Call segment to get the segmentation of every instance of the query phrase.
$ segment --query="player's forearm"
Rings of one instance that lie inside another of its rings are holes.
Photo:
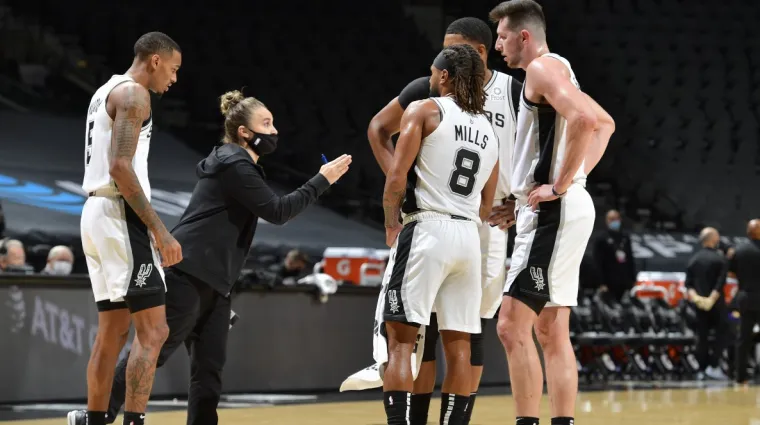
[[[486,221],[491,214],[495,198],[495,194],[498,183],[499,168],[500,164],[498,160],[495,166],[489,179],[481,192],[481,202],[479,214],[482,221]]]
[[[158,233],[166,229],[164,225],[151,205],[144,193],[137,177],[130,163],[118,162],[111,167],[110,174],[116,184],[121,195],[132,209],[146,226],[150,230],[154,233]]]
[[[400,208],[404,197],[406,185],[406,176],[399,176],[392,173],[387,177],[383,197],[383,205],[385,221],[384,220],[385,227],[392,227],[398,225],[400,218]]]
[[[614,123],[602,123],[598,129],[594,131],[591,143],[587,150],[585,158],[585,169],[586,175],[590,173],[600,161],[606,150],[610,139],[615,130],[615,126]]]
[[[554,182],[555,190],[559,193],[563,193],[568,189],[572,182],[574,177],[584,160],[588,149],[593,139],[593,131],[595,124],[594,120],[588,116],[579,116],[568,120],[567,135],[567,146],[564,159],[559,174]]]
[[[384,174],[388,174],[393,161],[394,147],[392,143],[391,136],[383,127],[382,124],[378,124],[373,121],[370,125],[367,133],[369,141],[373,154],[382,170]]]

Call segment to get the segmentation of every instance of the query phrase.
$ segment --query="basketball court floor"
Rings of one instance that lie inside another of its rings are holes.
[[[689,384],[678,384],[678,388],[653,388],[659,385],[648,385],[650,389],[635,389],[621,385],[617,389],[583,392],[579,395],[576,418],[577,425],[675,425],[760,425],[760,387],[736,388],[729,384]],[[275,424],[296,425],[381,425],[386,423],[379,391],[358,395],[364,401],[343,401],[348,398],[357,399],[358,394],[318,396],[282,396],[268,395],[248,396],[227,396],[219,411],[220,424],[229,425]],[[0,423],[19,425],[65,425],[66,410],[83,407],[75,405],[41,405],[5,406],[0,409]],[[478,397],[472,425],[500,425],[513,423],[514,413],[511,396],[502,394],[484,395]],[[175,400],[152,402],[148,419],[150,424],[181,425],[186,424],[185,403]],[[548,402],[544,396],[541,414],[541,424],[548,424],[550,416]],[[438,424],[439,401],[435,400],[431,405],[430,424]],[[493,393],[504,390],[493,389],[485,393]],[[121,417],[115,424],[121,424]]]

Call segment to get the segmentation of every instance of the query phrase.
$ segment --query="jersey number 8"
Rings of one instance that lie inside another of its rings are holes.
[[[452,192],[466,198],[472,194],[476,182],[476,178],[480,165],[480,157],[478,153],[469,149],[460,148],[457,152],[455,157],[454,164],[455,168],[452,172],[449,182],[449,187]]]

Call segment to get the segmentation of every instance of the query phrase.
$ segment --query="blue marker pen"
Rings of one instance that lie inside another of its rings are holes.
[[[323,164],[327,164],[329,162],[324,154],[321,154],[321,158],[323,162]]]

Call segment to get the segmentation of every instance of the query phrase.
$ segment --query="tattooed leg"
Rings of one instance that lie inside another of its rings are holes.
[[[161,349],[168,335],[169,329],[166,323],[165,306],[160,306],[138,312],[133,315],[136,331],[136,335],[128,361],[126,373],[126,388],[125,411],[144,413],[146,408],[153,384],[157,360]]]
[[[99,319],[97,335],[92,349],[87,371],[88,393],[88,410],[100,412],[106,411],[114,374],[114,366],[117,362],[119,353],[126,341],[129,330],[130,322],[129,312],[125,309],[98,312]]]

